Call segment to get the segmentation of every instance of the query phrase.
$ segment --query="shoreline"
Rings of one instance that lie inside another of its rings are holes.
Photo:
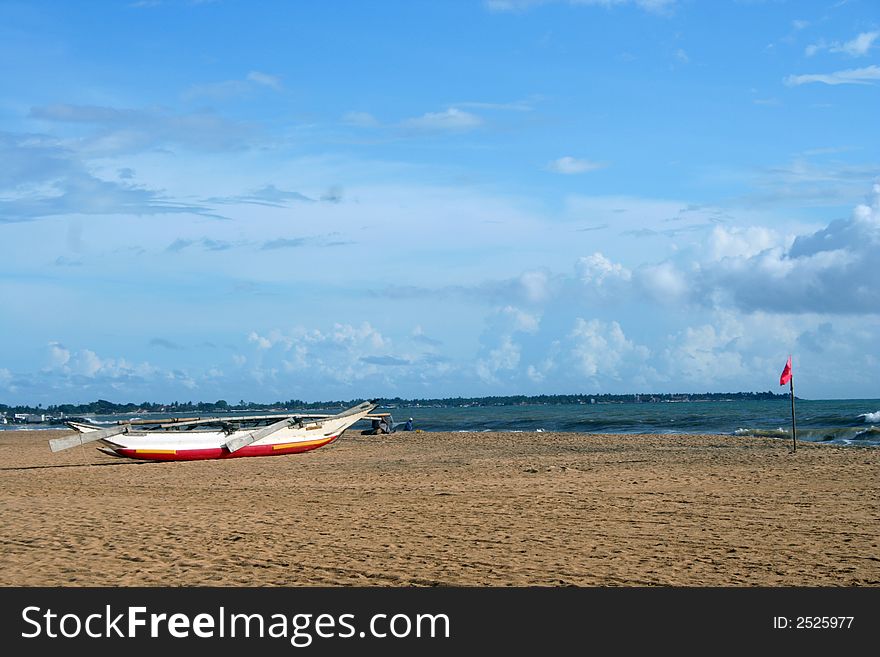
[[[154,463],[112,458],[89,446],[52,454],[45,441],[71,432],[63,430],[13,431],[0,431],[0,544],[0,586],[25,586],[876,586],[880,585],[880,539],[875,522],[880,515],[880,450],[804,442],[793,455],[783,439],[715,434],[593,434],[546,432],[400,432],[376,437],[346,432],[336,443],[305,454],[217,461]]]

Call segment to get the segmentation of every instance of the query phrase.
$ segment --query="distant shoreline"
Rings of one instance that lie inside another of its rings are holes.
[[[574,394],[566,395],[519,395],[478,397],[416,398],[373,398],[381,408],[452,407],[538,405],[569,405],[647,403],[678,403],[695,402],[788,399],[788,394],[768,392],[687,393]],[[235,405],[222,400],[211,402],[174,402],[166,404],[156,402],[128,403],[116,403],[100,399],[86,404],[54,404],[46,407],[22,405],[12,406],[0,403],[0,415],[11,416],[15,414],[80,415],[105,415],[131,413],[147,413],[208,412],[221,413],[258,410],[273,411],[304,410],[321,410],[348,407],[364,399],[306,402],[294,399],[270,403],[248,402],[242,400]]]

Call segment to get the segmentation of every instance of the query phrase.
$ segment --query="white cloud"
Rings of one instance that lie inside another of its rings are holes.
[[[84,348],[79,354],[79,372],[87,376],[92,377],[106,366],[95,352]]]
[[[550,374],[557,370],[557,358],[560,353],[562,348],[560,340],[551,340],[547,355],[537,365],[533,364],[528,365],[526,372],[527,377],[532,381],[539,384],[543,383]]]
[[[876,80],[880,80],[880,66],[872,65],[867,67],[856,69],[849,69],[826,74],[818,74],[790,75],[784,79],[784,83],[789,86],[796,86],[811,83],[822,83],[830,85],[849,84],[871,84]]]
[[[407,365],[418,360],[414,356],[404,353],[390,355],[393,348],[392,340],[383,335],[368,322],[363,322],[359,325],[336,323],[328,330],[310,329],[299,326],[287,331],[273,329],[264,334],[253,331],[248,335],[248,342],[256,346],[257,351],[253,358],[252,376],[262,381],[274,377],[279,373],[277,368],[265,368],[260,364],[268,358],[274,363],[279,363],[285,372],[309,371],[320,377],[328,385],[335,383],[348,383],[373,377],[386,377],[390,375],[379,373],[389,363]]]
[[[687,328],[673,339],[673,343],[666,353],[668,369],[683,379],[694,382],[721,381],[737,378],[747,372],[737,342],[745,335],[741,325],[732,321],[722,322],[720,328],[710,324]]]
[[[596,252],[592,255],[579,258],[576,264],[577,277],[582,283],[590,287],[597,288],[609,287],[616,288],[618,283],[626,283],[631,280],[632,272],[620,264],[612,262],[600,252]]]
[[[568,337],[572,345],[571,352],[573,363],[582,375],[592,378],[620,379],[622,367],[626,364],[628,377],[632,376],[632,370],[644,364],[650,354],[648,348],[637,344],[626,337],[619,323],[615,321],[605,322],[595,319],[587,321],[579,317],[575,321],[575,325]]]
[[[259,349],[270,349],[273,345],[272,341],[266,337],[262,336],[258,334],[253,330],[248,336],[248,342],[256,344]]]
[[[720,385],[732,388],[762,388],[761,381],[766,381],[769,388],[776,381],[784,361],[784,355],[791,352],[798,338],[799,331],[820,324],[822,320],[808,316],[795,325],[786,315],[758,311],[747,315],[729,310],[715,311],[709,322],[687,327],[667,338],[667,347],[662,355],[663,369],[671,379],[696,384],[712,383],[716,388]]]
[[[550,276],[546,271],[528,271],[521,274],[517,282],[527,302],[540,303],[548,298],[552,295]]]
[[[683,49],[679,48],[674,52],[675,59],[681,63],[686,64],[690,62],[690,60],[687,54]]]
[[[59,343],[55,341],[48,343],[50,365],[45,371],[68,377],[84,377],[88,379],[95,379],[99,377],[106,379],[115,379],[136,377],[141,378],[151,377],[158,373],[158,369],[146,361],[138,365],[133,365],[123,358],[102,358],[93,350],[85,348],[74,351],[69,350]]]
[[[605,167],[605,164],[576,158],[569,156],[565,156],[548,163],[547,168],[551,171],[567,175],[577,174],[595,170]]]
[[[649,299],[666,304],[679,304],[686,301],[690,291],[687,275],[678,269],[674,263],[668,261],[658,264],[644,265],[636,270],[634,274],[635,282],[639,288]]]
[[[880,270],[876,265],[876,255],[880,250],[880,184],[875,184],[869,201],[856,207],[850,218],[832,221],[827,227],[813,233],[796,237],[787,250],[777,237],[774,247],[772,233],[761,229],[736,233],[715,232],[712,237],[718,255],[728,254],[717,262],[698,264],[694,277],[700,288],[693,291],[704,302],[731,304],[745,311],[762,310],[795,313],[807,312],[868,314],[880,312]]]
[[[709,237],[707,253],[711,259],[716,260],[729,257],[752,257],[761,252],[776,246],[780,243],[780,237],[773,231],[764,227],[728,228],[716,226]]]
[[[867,56],[872,47],[874,42],[880,35],[880,31],[874,31],[860,33],[854,38],[846,42],[833,42],[829,43],[823,40],[808,46],[805,51],[806,56],[812,56],[819,52],[826,50],[833,53],[840,53],[855,57]]]
[[[476,374],[484,383],[494,383],[498,381],[497,375],[502,371],[513,371],[520,363],[521,349],[519,345],[514,343],[510,335],[501,336],[500,344],[495,348],[490,350],[487,357],[478,360],[476,364]]]
[[[50,368],[61,368],[67,365],[70,360],[70,351],[58,342],[49,342],[49,348]]]
[[[619,5],[634,5],[651,13],[666,13],[676,4],[676,0],[485,0],[486,7],[492,11],[499,12],[518,12],[527,10],[534,7],[555,2],[563,2],[575,6],[599,6],[608,8]]]
[[[504,316],[511,322],[511,326],[513,330],[526,333],[537,333],[541,319],[538,315],[527,313],[513,306],[506,306],[499,313]]]
[[[452,107],[440,112],[428,112],[420,117],[408,119],[402,122],[401,126],[408,130],[423,132],[457,132],[466,131],[478,127],[483,124],[483,120],[477,115]]]

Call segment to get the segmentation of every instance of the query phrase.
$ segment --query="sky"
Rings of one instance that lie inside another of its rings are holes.
[[[163,0],[76,3],[4,0],[0,2],[0,402],[11,404],[153,401],[254,401],[601,393],[776,391],[787,356],[793,355],[796,394],[808,398],[880,398],[880,4],[873,0],[490,0],[306,3]]]

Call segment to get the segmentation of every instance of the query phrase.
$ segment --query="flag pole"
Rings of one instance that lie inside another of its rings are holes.
[[[792,435],[793,445],[792,452],[795,453],[797,448],[796,428],[795,411],[795,401],[793,383],[793,374],[789,382],[790,382],[791,409],[792,417]]]

